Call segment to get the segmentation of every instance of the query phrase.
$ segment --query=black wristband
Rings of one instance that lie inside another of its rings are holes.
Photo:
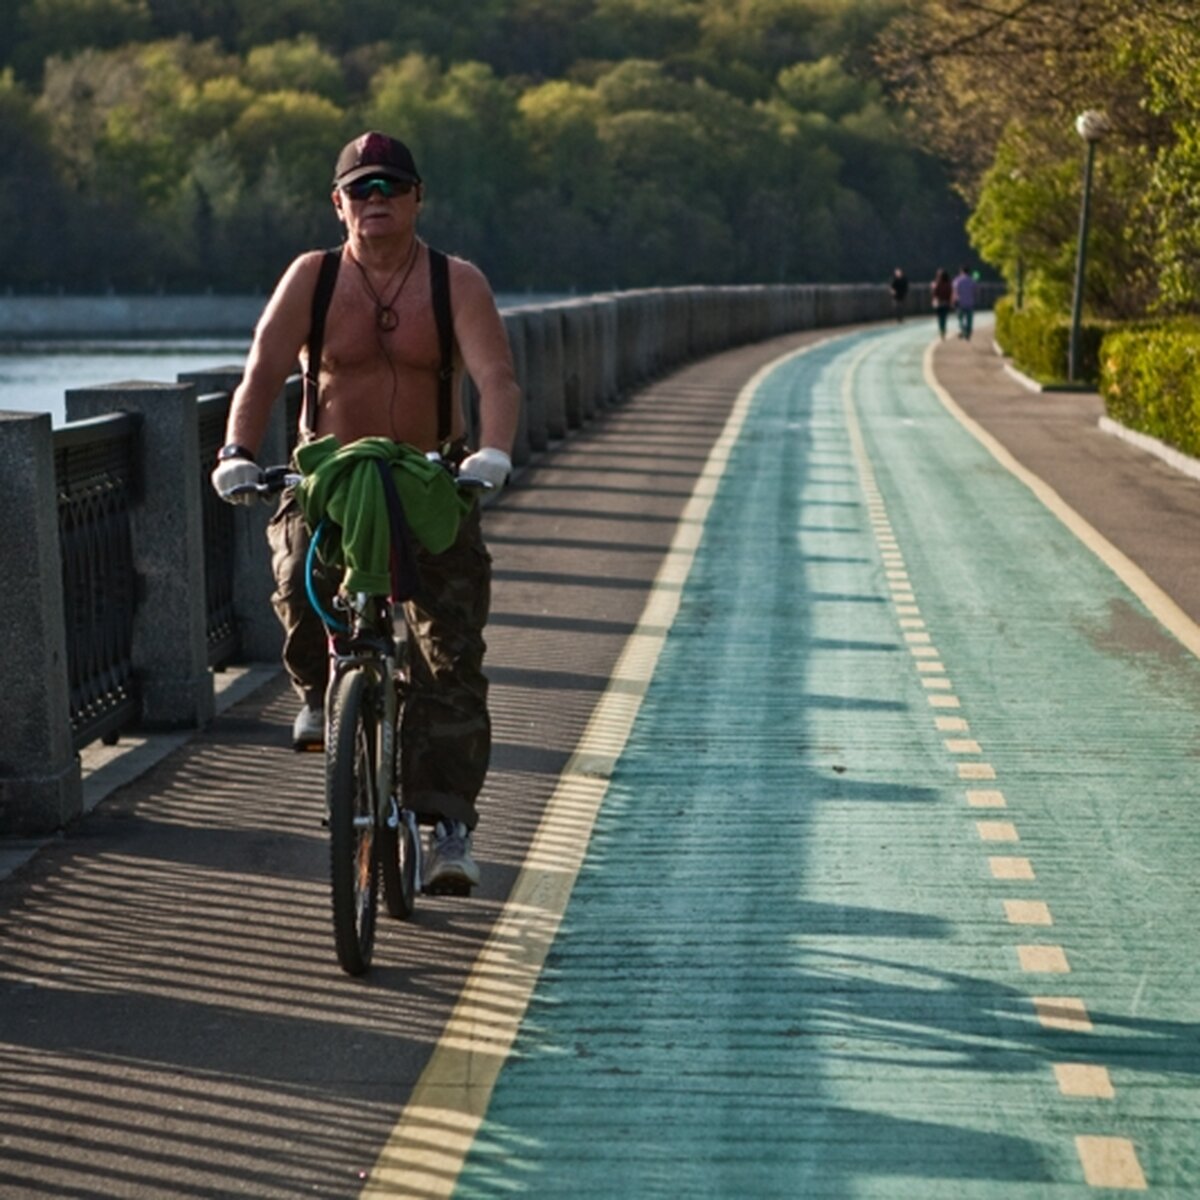
[[[235,443],[231,443],[224,446],[218,451],[217,458],[218,462],[234,459],[240,459],[255,463],[255,457],[253,453],[245,447]]]

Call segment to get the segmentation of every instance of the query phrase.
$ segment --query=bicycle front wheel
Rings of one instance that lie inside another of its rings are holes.
[[[377,701],[366,669],[351,669],[337,679],[330,700],[330,724],[326,776],[330,839],[330,871],[334,934],[338,961],[347,974],[360,975],[369,968],[373,949],[380,878],[380,851],[375,794],[379,739]]]

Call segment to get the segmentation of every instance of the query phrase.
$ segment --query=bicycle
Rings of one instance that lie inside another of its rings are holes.
[[[407,633],[397,638],[396,626],[405,620],[389,596],[338,593],[333,603],[345,616],[345,622],[326,611],[312,585],[313,567],[321,530],[319,525],[309,546],[309,599],[326,625],[332,666],[326,698],[326,819],[329,832],[331,897],[335,947],[339,964],[348,975],[361,975],[369,969],[373,953],[380,885],[389,917],[410,919],[423,886],[421,842],[417,815],[402,805],[399,765],[399,724],[409,686]],[[253,491],[267,499],[302,479],[287,467],[265,468],[262,483],[241,485],[235,492]],[[481,479],[456,477],[460,488],[482,490],[490,486]],[[440,894],[463,894],[461,889],[445,888]]]

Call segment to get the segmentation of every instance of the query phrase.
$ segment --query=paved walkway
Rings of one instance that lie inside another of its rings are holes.
[[[1200,484],[1096,428],[1096,397],[1030,395],[981,343],[945,342],[926,363],[927,331],[912,325],[836,338],[808,334],[724,355],[658,383],[548,457],[488,517],[498,582],[490,646],[498,743],[479,849],[486,886],[472,901],[425,901],[415,924],[383,928],[372,975],[350,982],[332,966],[319,826],[320,759],[293,757],[283,745],[292,705],[278,681],[241,703],[0,884],[4,945],[0,1006],[0,1195],[358,1195],[1061,1196],[1145,1187],[1162,1196],[1197,1195],[1197,976],[1194,785],[1200,664],[1184,645],[1200,607]]]

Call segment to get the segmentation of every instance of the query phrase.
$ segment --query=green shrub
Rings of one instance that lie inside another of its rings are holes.
[[[1100,390],[1109,417],[1127,427],[1154,437],[1191,456],[1200,457],[1200,318],[1188,318],[1145,327],[1115,331],[1103,340]]]
[[[1036,306],[1027,306],[1019,310],[1014,307],[1011,298],[1007,296],[997,302],[995,331],[998,344],[1020,370],[1044,385],[1066,382],[1069,372],[1070,317]],[[1077,382],[1094,385],[1098,382],[1101,341],[1114,327],[1112,322],[1085,319],[1081,323]]]

